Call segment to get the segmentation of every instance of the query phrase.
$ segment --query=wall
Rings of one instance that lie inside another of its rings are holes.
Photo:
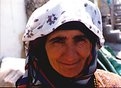
[[[25,56],[23,54],[23,50],[22,50],[23,48],[21,38],[25,28],[26,20],[24,0],[1,0],[0,3],[1,4],[0,7],[0,19],[1,17],[0,22],[0,58],[5,57],[21,57]]]

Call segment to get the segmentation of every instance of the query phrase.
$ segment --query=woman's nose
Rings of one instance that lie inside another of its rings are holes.
[[[73,46],[67,46],[65,50],[64,56],[65,60],[70,61],[70,62],[76,60],[78,58],[78,54],[75,47]]]

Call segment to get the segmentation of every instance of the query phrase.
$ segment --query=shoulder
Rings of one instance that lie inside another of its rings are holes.
[[[109,72],[103,70],[97,69],[95,73],[94,74],[99,87],[121,87],[121,76],[118,75],[113,73]]]

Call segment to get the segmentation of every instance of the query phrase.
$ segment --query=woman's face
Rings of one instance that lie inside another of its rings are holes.
[[[53,68],[54,69],[60,74],[65,77],[74,77],[78,76],[83,69],[85,65],[86,61],[90,54],[91,53],[92,45],[88,39],[87,39],[83,33],[78,30],[59,30],[57,31],[56,31],[49,35],[48,36],[45,47],[46,49],[46,50],[48,57],[50,63]]]

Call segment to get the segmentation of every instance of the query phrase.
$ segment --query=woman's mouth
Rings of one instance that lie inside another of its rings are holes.
[[[63,62],[59,62],[59,65],[60,63],[63,67],[72,68],[77,66],[80,65],[80,60],[79,60],[75,62],[69,62],[67,63]]]

